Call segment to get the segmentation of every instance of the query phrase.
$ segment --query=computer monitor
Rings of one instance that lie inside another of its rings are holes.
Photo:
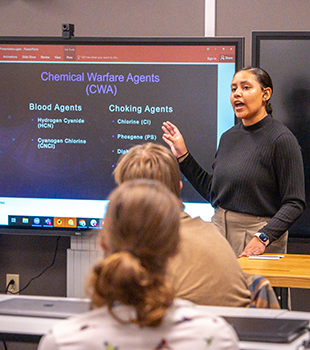
[[[168,120],[176,124],[182,132],[190,150],[204,167],[210,170],[221,134],[235,123],[234,114],[229,102],[230,86],[233,75],[243,65],[243,38],[202,37],[198,38],[106,38],[0,37],[0,175],[0,233],[45,234],[79,235],[90,230],[94,232],[101,227],[108,201],[108,196],[115,186],[113,172],[119,157],[134,145],[149,142],[163,143],[161,126],[164,121]],[[184,185],[182,196],[186,210],[193,216],[201,216],[206,220],[212,214],[213,208],[201,198],[183,177]]]

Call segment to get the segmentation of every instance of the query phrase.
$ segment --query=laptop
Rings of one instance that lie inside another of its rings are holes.
[[[279,319],[261,318],[239,317],[223,317],[227,322],[233,326],[238,336],[240,341],[284,343],[290,343],[304,333],[305,333],[309,324],[309,320],[303,319]]]
[[[63,298],[59,299],[55,298],[43,298],[45,297],[31,298],[16,297],[0,301],[0,315],[24,316],[33,317],[55,318],[64,319],[77,314],[85,312],[89,310],[89,300],[85,299],[69,299]]]

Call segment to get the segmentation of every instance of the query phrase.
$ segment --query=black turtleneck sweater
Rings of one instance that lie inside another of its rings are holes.
[[[259,216],[270,217],[270,222],[259,231],[267,234],[271,242],[280,237],[298,218],[302,213],[305,207],[305,193],[303,163],[300,147],[295,137],[288,128],[268,115],[258,123],[247,127],[240,123],[231,128],[222,135],[213,166],[213,173],[209,174],[201,168],[190,153],[180,164],[180,169],[196,190],[215,208],[220,207],[227,210]]]

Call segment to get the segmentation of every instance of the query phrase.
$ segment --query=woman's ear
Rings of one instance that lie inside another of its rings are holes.
[[[265,88],[264,89],[263,96],[263,100],[266,101],[268,101],[271,97],[272,93],[272,89],[269,87]]]
[[[106,243],[101,240],[100,241],[100,246],[102,250],[106,253],[108,253],[109,250],[107,245],[106,244]]]

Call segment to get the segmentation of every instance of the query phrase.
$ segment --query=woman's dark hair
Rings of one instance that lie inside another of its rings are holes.
[[[273,90],[273,85],[272,80],[269,74],[263,69],[259,67],[253,67],[249,66],[241,69],[240,71],[248,71],[254,75],[255,75],[262,88],[262,90],[266,88],[271,88],[272,92]],[[273,109],[270,102],[270,99],[266,101],[266,105],[265,107],[268,114],[272,115]]]
[[[168,259],[177,253],[180,239],[179,232],[179,222],[181,210],[180,201],[165,185],[155,180],[138,179],[126,181],[113,191],[109,197],[110,201],[104,222],[104,226],[100,233],[100,238],[106,245],[111,255],[96,265],[91,272],[88,282],[87,291],[91,299],[92,306],[99,307],[106,305],[112,316],[120,322],[125,323],[133,322],[141,326],[156,327],[161,323],[167,309],[171,306],[174,296],[174,292],[166,283],[166,268]],[[131,319],[122,319],[113,311],[116,303],[132,306],[135,310],[135,316]]]

